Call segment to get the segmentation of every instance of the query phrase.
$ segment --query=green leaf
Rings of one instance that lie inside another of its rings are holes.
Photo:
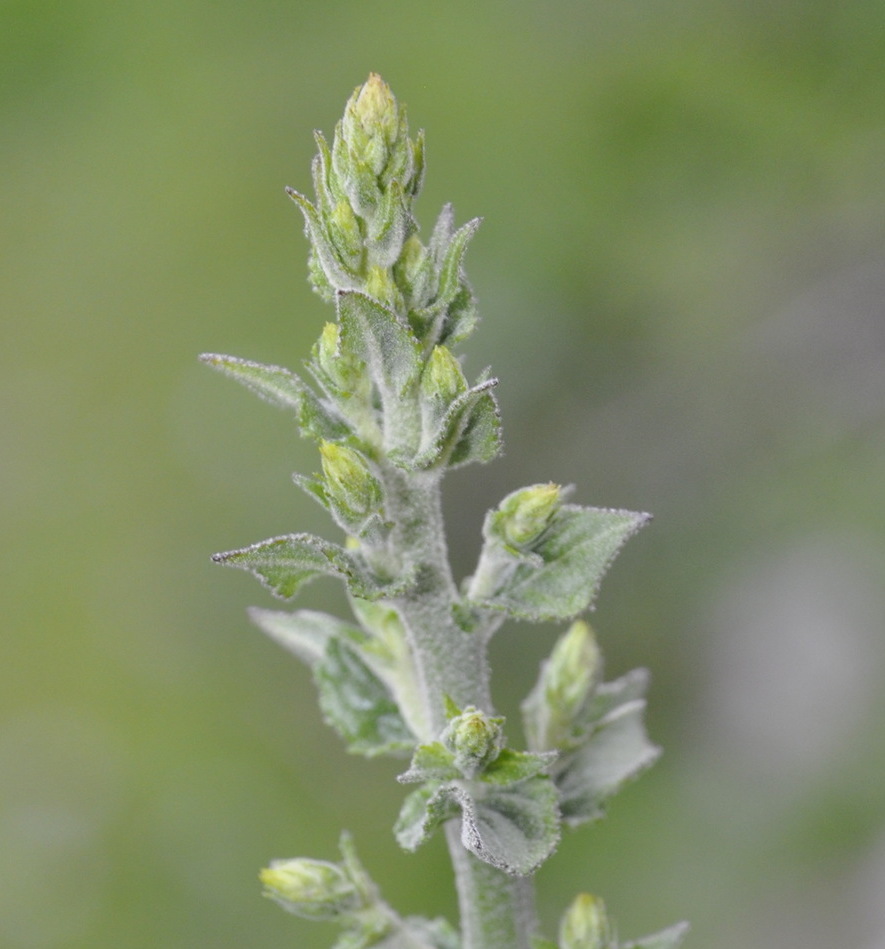
[[[354,649],[338,638],[328,640],[324,656],[314,665],[314,675],[320,694],[320,705],[325,719],[342,737],[347,743],[349,751],[371,756],[382,754],[398,754],[409,751],[415,745],[415,738],[402,719],[396,705],[382,681],[376,677]]]
[[[488,765],[481,775],[481,780],[486,783],[498,785],[507,785],[514,784],[543,773],[548,769],[551,763],[557,756],[555,752],[536,754],[538,753],[518,752],[508,748],[504,748],[495,760]]]
[[[396,579],[385,581],[374,576],[368,570],[359,554],[346,551],[337,545],[310,534],[292,534],[273,538],[239,549],[213,555],[214,562],[247,570],[275,595],[283,599],[292,599],[304,584],[322,575],[335,576],[343,580],[352,594],[367,600],[398,596],[410,589],[415,581],[415,571],[404,571]]]
[[[460,773],[454,763],[454,755],[443,746],[441,742],[433,742],[428,744],[421,744],[415,750],[409,770],[398,776],[397,780],[401,783],[411,783],[432,781],[437,782],[451,780],[460,777]]]
[[[638,940],[623,944],[621,949],[675,949],[682,944],[683,939],[689,930],[689,923],[682,922],[666,929]]]
[[[253,362],[231,356],[207,353],[200,356],[201,361],[234,379],[270,403],[295,412],[303,434],[316,439],[339,439],[350,433],[347,424],[335,411],[322,400],[296,375],[285,368]]]
[[[307,664],[313,666],[322,658],[331,640],[343,637],[350,638],[361,635],[358,629],[328,614],[311,610],[301,610],[290,612],[251,607],[248,611],[249,618],[267,635]]]
[[[212,558],[215,562],[248,570],[268,589],[275,595],[284,599],[291,599],[304,584],[321,575],[330,575],[348,579],[352,577],[352,568],[347,553],[338,546],[313,535],[303,533],[275,537],[238,550],[216,554]]]
[[[627,782],[652,765],[660,755],[660,749],[649,741],[642,721],[646,703],[642,700],[631,700],[617,707],[599,722],[585,743],[558,763],[554,780],[559,790],[563,819],[572,827],[603,816],[603,803]]]
[[[589,607],[596,595],[601,579],[625,541],[648,521],[650,515],[626,511],[563,505],[552,517],[549,525],[527,555],[504,545],[493,538],[486,540],[477,572],[497,577],[496,590],[476,601],[478,605],[506,612],[514,617],[536,621],[571,618]]]

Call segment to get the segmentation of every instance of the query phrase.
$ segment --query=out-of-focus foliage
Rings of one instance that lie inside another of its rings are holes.
[[[453,197],[459,220],[485,216],[467,262],[481,310],[470,375],[490,362],[500,379],[506,456],[487,469],[454,473],[447,490],[462,495],[450,545],[463,573],[475,562],[483,512],[519,484],[575,481],[579,503],[653,511],[657,517],[611,572],[593,620],[614,676],[639,663],[653,668],[649,731],[668,750],[661,764],[614,804],[605,823],[571,833],[539,883],[548,929],[575,890],[604,890],[611,915],[648,932],[683,914],[695,924],[687,946],[876,949],[885,937],[880,895],[885,885],[883,638],[885,545],[885,8],[875,2],[484,3],[150,3],[8,1],[0,6],[0,317],[3,321],[0,490],[4,630],[0,682],[0,944],[15,949],[322,947],[333,938],[262,903],[254,869],[287,852],[334,856],[339,826],[350,827],[370,873],[404,912],[453,913],[442,848],[401,855],[390,831],[402,794],[391,763],[351,761],[319,718],[308,674],[253,630],[240,609],[246,597],[271,605],[248,581],[213,569],[207,555],[283,529],[329,532],[323,516],[289,481],[319,462],[282,417],[197,366],[198,351],[236,352],[262,363],[293,364],[317,335],[326,312],[308,288],[300,217],[281,187],[307,189],[312,130],[339,112],[342,93],[379,70],[427,131],[431,174],[418,210],[427,222]],[[515,626],[496,642],[497,701],[511,722],[558,630]],[[310,589],[308,606],[332,608],[339,593],[332,583]],[[372,807],[352,811],[350,784],[374,790]]]

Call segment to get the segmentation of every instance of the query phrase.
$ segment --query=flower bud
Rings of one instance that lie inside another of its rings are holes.
[[[545,685],[545,696],[548,704],[560,720],[570,723],[578,716],[596,685],[600,672],[601,654],[592,630],[586,622],[579,620],[573,623],[569,629],[556,643],[544,673]]]
[[[559,949],[613,949],[614,944],[612,929],[602,900],[589,894],[583,893],[577,896],[562,918],[559,931]]]
[[[387,164],[391,150],[399,136],[401,123],[399,107],[389,87],[378,74],[371,73],[367,82],[356,89],[347,105],[342,124],[342,134],[355,156],[369,166],[376,175],[380,175]]]
[[[481,711],[469,705],[462,713],[451,719],[441,736],[442,743],[454,756],[454,764],[466,777],[471,778],[481,771],[498,757],[504,746],[503,717],[489,718]]]
[[[305,918],[315,920],[331,920],[354,912],[360,907],[361,899],[356,887],[341,867],[328,862],[297,858],[297,859],[273,861],[269,867],[262,870],[258,876],[265,888],[264,894],[277,902],[288,911]]]
[[[510,494],[500,503],[495,522],[496,532],[507,543],[515,547],[527,547],[537,540],[546,528],[560,504],[561,492],[560,486],[550,483],[524,488]]]
[[[342,353],[340,343],[340,330],[339,325],[331,322],[325,324],[321,335],[314,349],[314,356],[320,368],[332,384],[344,392],[354,392],[365,378],[357,361],[352,357]]]
[[[437,345],[432,351],[422,376],[422,389],[425,395],[437,399],[446,404],[468,389],[467,382],[457,360],[448,348],[442,345]]]
[[[379,483],[369,470],[363,458],[358,452],[339,443],[324,441],[320,444],[321,463],[326,480],[326,489],[331,498],[350,512],[359,515],[367,514],[377,509],[381,500],[381,491]]]

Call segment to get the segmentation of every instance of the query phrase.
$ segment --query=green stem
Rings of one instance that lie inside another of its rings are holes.
[[[406,629],[424,702],[423,717],[428,726],[427,741],[436,740],[446,724],[444,697],[448,696],[461,708],[471,704],[490,715],[494,714],[490,693],[490,677],[486,653],[487,637],[479,631],[467,632],[456,623],[454,609],[460,600],[447,556],[438,473],[405,473],[389,468],[385,473],[385,496],[390,519],[396,524],[391,545],[393,553],[408,550],[411,561],[418,564],[418,582],[414,590],[394,602]],[[445,828],[455,875],[460,908],[463,949],[529,949],[536,924],[532,878],[512,877],[474,857],[461,843],[459,821],[451,821]]]

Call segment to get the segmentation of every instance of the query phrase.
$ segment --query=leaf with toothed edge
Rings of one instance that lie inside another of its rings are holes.
[[[562,505],[555,513],[543,534],[527,553],[514,550],[493,537],[486,541],[481,556],[487,570],[490,564],[499,577],[497,589],[489,595],[475,600],[476,605],[506,612],[517,618],[538,621],[572,618],[591,605],[603,576],[625,542],[650,519],[650,515],[621,510]]]
[[[303,585],[321,575],[336,576],[344,580],[354,595],[370,600],[402,594],[414,581],[414,573],[408,573],[397,580],[385,583],[372,576],[357,556],[330,542],[310,534],[290,534],[259,542],[248,547],[213,555],[213,562],[248,570],[271,592],[282,599],[292,599]]]

